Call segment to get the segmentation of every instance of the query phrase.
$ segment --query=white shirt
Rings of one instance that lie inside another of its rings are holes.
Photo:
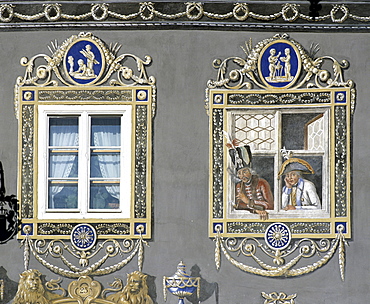
[[[303,206],[314,206],[318,208],[321,208],[320,200],[316,191],[315,185],[310,181],[305,179],[299,178],[297,185],[296,200],[296,207]],[[284,186],[282,196],[282,208],[285,208],[288,204],[293,205],[291,201],[291,196],[292,188],[287,188],[289,187]]]

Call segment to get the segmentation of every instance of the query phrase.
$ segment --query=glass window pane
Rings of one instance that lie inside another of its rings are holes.
[[[67,184],[62,182],[49,182],[49,192],[48,209],[76,209],[78,206],[78,185],[77,181],[74,183],[69,183]]]
[[[109,152],[103,153],[105,152],[91,152],[91,162],[90,177],[95,178],[120,178],[120,153]]]
[[[73,146],[78,146],[78,117],[71,117],[49,117],[49,146],[62,146],[66,147]]]
[[[254,150],[272,150],[276,149],[276,142],[275,117],[275,113],[263,113],[259,114],[234,114],[235,132],[235,138],[238,138],[239,144],[250,145],[254,146]]]
[[[121,146],[121,116],[114,116],[116,117],[110,116],[101,117],[91,116],[91,146],[109,147],[116,146]]]
[[[108,183],[100,184],[91,183],[90,190],[90,209],[119,209],[119,194],[120,188],[118,183],[110,184]]]
[[[78,161],[77,152],[66,152],[55,150],[49,152],[49,177],[54,178],[71,178],[78,177]]]
[[[291,113],[287,114],[282,114],[282,146],[289,150],[301,150],[305,149],[305,143],[306,133],[305,135],[306,128],[306,124],[317,117],[319,113],[298,113],[296,114]]]

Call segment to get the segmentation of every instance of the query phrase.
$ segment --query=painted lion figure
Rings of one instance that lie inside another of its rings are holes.
[[[16,295],[13,301],[13,304],[46,304],[50,303],[50,300],[60,297],[59,295],[46,291],[45,290],[41,280],[41,273],[37,270],[31,269],[27,270],[20,274],[20,278]]]
[[[108,296],[107,299],[118,304],[153,304],[153,300],[151,298],[148,294],[147,275],[144,274],[138,271],[135,271],[127,275],[127,283],[121,292]]]

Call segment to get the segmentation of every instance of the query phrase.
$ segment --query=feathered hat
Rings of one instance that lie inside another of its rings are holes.
[[[278,174],[278,176],[284,175],[292,171],[299,171],[305,174],[314,174],[314,171],[311,165],[306,161],[302,159],[291,157],[292,153],[287,151],[284,147],[281,151],[283,155],[286,159],[283,163]]]
[[[226,137],[228,141],[226,145],[229,149],[229,154],[234,165],[237,171],[244,168],[248,167],[249,168],[251,167],[252,155],[250,147],[247,145],[242,146],[238,146],[238,140],[236,139],[231,140],[231,139],[230,135],[226,132],[224,130],[225,137]]]

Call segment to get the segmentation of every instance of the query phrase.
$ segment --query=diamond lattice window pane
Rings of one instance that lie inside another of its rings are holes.
[[[235,136],[242,144],[247,145],[253,145],[255,150],[271,150],[275,149],[276,142],[275,139],[275,114],[235,114]]]
[[[307,126],[307,149],[309,150],[316,151],[320,151],[324,150],[324,119],[322,115],[319,115],[319,116],[310,122]]]

